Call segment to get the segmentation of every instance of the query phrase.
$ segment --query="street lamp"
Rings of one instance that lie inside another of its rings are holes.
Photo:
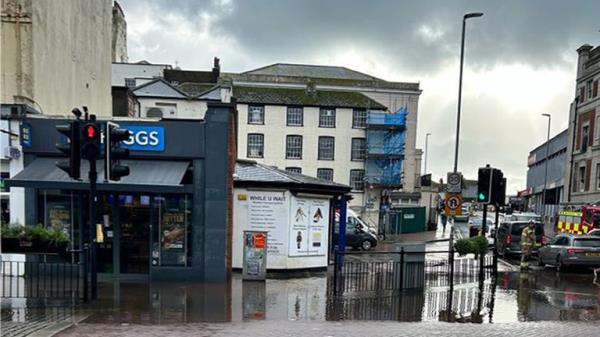
[[[549,157],[549,139],[550,135],[551,119],[551,115],[547,113],[544,113],[541,115],[548,118],[547,137],[546,147],[545,160],[545,165],[544,184],[542,194],[542,210],[541,217],[545,225],[545,208],[547,180],[547,174]]]
[[[465,30],[466,20],[470,18],[474,18],[483,16],[483,13],[476,12],[472,13],[468,13],[463,16],[462,27],[461,49],[460,60],[459,84],[458,95],[457,121],[454,162],[454,168],[453,172],[457,172],[458,151],[459,145],[460,122],[461,110],[462,88],[463,67],[464,59]]]
[[[426,135],[425,152],[424,170],[424,175],[428,174],[427,173],[427,167],[428,149],[428,138],[431,134],[432,133],[427,133]]]

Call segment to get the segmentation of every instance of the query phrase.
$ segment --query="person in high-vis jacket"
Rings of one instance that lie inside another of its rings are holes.
[[[533,220],[530,220],[527,227],[524,228],[521,235],[521,249],[522,253],[521,258],[521,262],[520,266],[523,271],[529,269],[529,263],[528,261],[530,257],[535,244],[535,224]]]

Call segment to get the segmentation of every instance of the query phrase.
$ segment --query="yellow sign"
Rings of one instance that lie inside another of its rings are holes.
[[[462,215],[462,205],[463,201],[461,193],[446,193],[445,200],[445,214],[448,216],[454,216],[458,215],[458,216]]]
[[[101,224],[97,224],[96,227],[96,242],[99,243],[103,243],[104,241],[104,237],[103,233],[102,226]]]

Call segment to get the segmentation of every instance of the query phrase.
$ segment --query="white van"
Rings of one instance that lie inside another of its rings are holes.
[[[360,218],[354,211],[347,209],[346,236],[347,246],[357,249],[369,250],[377,245],[378,238],[377,237],[377,231]],[[337,240],[339,232],[339,211],[336,209],[335,216],[334,244],[337,244]]]

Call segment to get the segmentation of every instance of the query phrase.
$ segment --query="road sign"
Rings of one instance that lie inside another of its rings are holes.
[[[458,215],[462,215],[462,202],[463,202],[461,193],[446,193],[445,202],[445,213],[447,216]]]
[[[447,192],[450,193],[461,193],[462,191],[462,177],[461,173],[455,172],[449,172],[447,175]]]

